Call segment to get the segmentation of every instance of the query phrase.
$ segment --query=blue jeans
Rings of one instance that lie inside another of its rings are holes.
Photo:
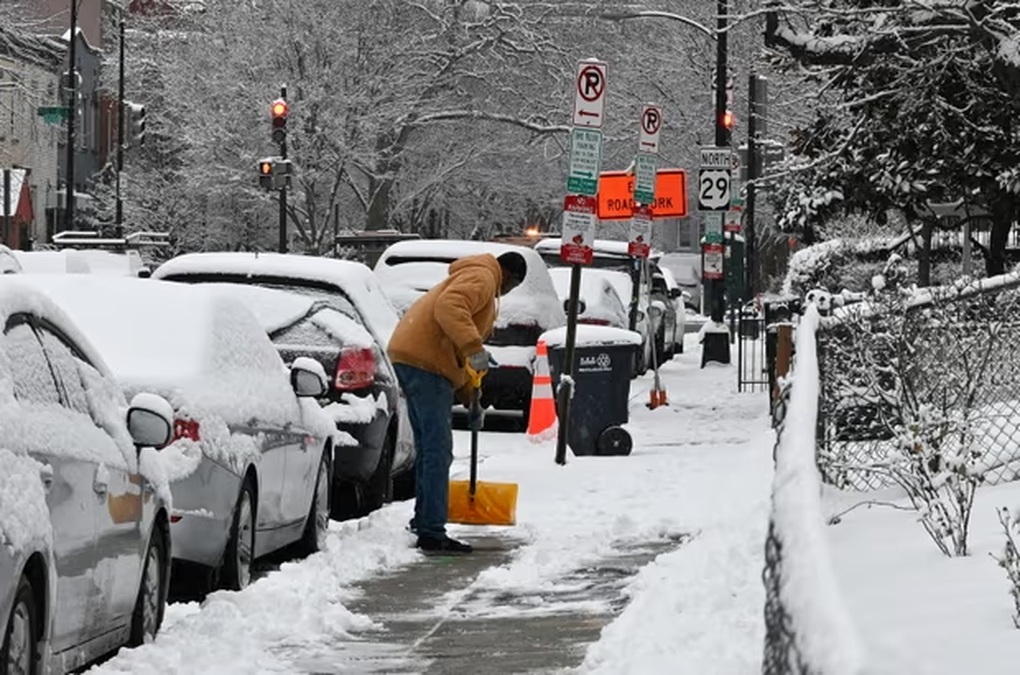
[[[442,538],[446,536],[449,486],[449,472],[453,457],[452,426],[452,410],[454,395],[452,384],[445,377],[409,365],[397,363],[393,365],[406,399],[416,448],[416,497],[413,523],[420,537]]]

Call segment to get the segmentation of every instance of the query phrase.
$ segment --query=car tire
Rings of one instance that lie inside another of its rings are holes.
[[[7,620],[6,628],[0,653],[0,673],[25,673],[29,675],[35,675],[38,671],[39,623],[37,614],[41,610],[36,605],[35,595],[30,580],[23,576],[19,581],[10,615]]]
[[[396,440],[396,432],[395,425],[391,424],[386,435],[377,467],[365,486],[364,485],[361,515],[366,515],[376,510],[393,499],[393,484],[392,469],[394,460]]]
[[[250,480],[246,480],[242,486],[234,512],[230,536],[225,551],[219,582],[220,588],[228,590],[241,590],[250,584],[252,563],[254,559],[255,543],[256,509],[255,492]]]
[[[132,619],[129,646],[136,647],[154,639],[162,623],[165,611],[167,583],[166,570],[166,546],[163,532],[156,526],[153,531],[146,551],[138,593]]]
[[[323,451],[319,466],[314,490],[307,520],[299,547],[302,554],[309,555],[324,549],[326,534],[328,533],[331,507],[331,494],[332,476],[329,455],[330,450],[327,446]]]

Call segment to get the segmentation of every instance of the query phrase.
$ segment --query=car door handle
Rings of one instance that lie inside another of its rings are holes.
[[[40,469],[40,478],[43,486],[44,492],[48,493],[51,489],[53,484],[53,471],[51,466],[47,465]]]
[[[93,482],[93,489],[96,494],[101,497],[105,497],[108,492],[108,479],[104,472],[97,471]]]

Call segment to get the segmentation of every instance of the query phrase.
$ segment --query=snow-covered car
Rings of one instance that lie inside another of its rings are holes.
[[[658,267],[653,276],[653,295],[658,294],[663,301],[672,304],[676,317],[675,327],[672,333],[674,340],[673,352],[681,354],[684,350],[684,336],[687,331],[686,322],[687,310],[686,303],[690,297],[680,286],[677,282],[671,271],[663,267]]]
[[[161,451],[174,502],[170,522],[173,558],[179,569],[173,579],[202,591],[214,586],[237,589],[249,584],[252,560],[298,541],[306,552],[321,548],[328,526],[330,482],[334,426],[314,400],[326,391],[326,377],[319,363],[306,359],[294,363],[288,370],[261,325],[243,303],[219,291],[146,279],[62,275],[26,275],[22,278],[54,299],[86,333],[128,395],[144,388],[165,396],[174,410],[173,442]]]
[[[638,352],[634,371],[634,375],[643,375],[651,366],[651,348],[646,336],[653,331],[649,324],[657,328],[661,320],[661,312],[657,305],[650,305],[645,295],[638,303],[635,313],[635,331],[642,336],[642,345]],[[582,272],[582,279],[586,276],[593,279],[601,278],[611,284],[620,298],[631,298],[633,293],[633,281],[631,275],[625,271],[613,269],[591,268],[585,268]],[[628,313],[624,328],[629,327],[629,302],[625,302],[625,309]]]
[[[20,265],[21,271],[27,274],[93,274],[134,277],[147,275],[147,266],[137,251],[131,249],[119,252],[91,249],[62,249],[58,250],[14,251],[13,255]]]
[[[65,314],[45,297],[13,276],[0,280],[0,325],[5,326],[0,343],[0,629],[0,673],[70,672],[124,644],[137,645],[154,637],[163,619],[170,569],[169,490],[159,448],[171,439],[172,411],[167,401],[151,393],[139,393],[129,406],[99,354]]]
[[[620,297],[613,283],[604,275],[597,273],[591,274],[592,270],[582,270],[579,296],[578,323],[607,326],[626,329],[629,322],[626,305]],[[572,270],[565,267],[549,268],[549,273],[558,297],[564,304],[565,312],[569,301]]]
[[[355,436],[364,437],[364,427],[377,419],[399,395],[397,382],[391,375],[376,368],[375,364],[387,361],[374,337],[358,322],[324,301],[289,292],[243,284],[208,284],[209,288],[220,289],[244,302],[253,312],[269,335],[286,364],[303,357],[315,359],[329,373],[328,392],[318,400],[341,432],[337,441],[333,469],[332,516],[337,519],[363,515],[380,507],[392,497],[392,477],[395,473],[413,482],[414,454],[400,458],[401,463],[396,465],[397,418],[391,418],[384,439],[378,443],[362,444]]]
[[[391,335],[399,319],[372,270],[358,262],[292,254],[227,252],[185,254],[163,263],[152,274],[153,279],[193,284],[226,283],[262,287],[296,294],[327,305],[361,326],[373,336],[375,343],[373,349],[350,352],[332,363],[322,363],[332,378],[328,404],[343,401],[358,412],[346,411],[345,419],[357,421],[342,424],[340,428],[357,441],[357,449],[345,448],[345,456],[335,467],[342,484],[337,497],[339,506],[350,506],[359,514],[378,502],[380,493],[369,485],[373,477],[381,484],[378,467],[390,457],[394,497],[406,500],[415,494],[415,448],[406,404],[386,350]],[[361,458],[348,465],[347,459]]]
[[[526,425],[530,406],[535,349],[539,336],[547,330],[565,325],[565,315],[545,265],[539,255],[531,248],[490,242],[451,240],[400,241],[387,248],[376,264],[375,272],[397,310],[402,313],[421,296],[447,277],[450,264],[459,258],[487,253],[497,256],[513,250],[524,257],[527,267],[526,277],[520,285],[499,300],[499,310],[493,332],[484,343],[498,365],[489,369],[482,392],[482,405],[501,411],[521,411]]]
[[[21,266],[14,252],[8,246],[0,245],[0,274],[10,274],[19,273],[23,271]]]
[[[641,272],[640,260],[627,255],[628,242],[623,241],[596,239],[593,244],[593,264],[585,269],[609,269],[627,273],[639,286],[636,310],[649,316],[657,360],[659,364],[672,357],[678,318],[675,309],[667,296],[660,293],[665,288],[656,284],[654,278],[658,270],[656,260],[662,254],[653,250],[649,260],[649,271],[652,277],[652,284],[648,283]],[[550,267],[566,266],[560,256],[561,238],[548,238],[536,243],[535,249]],[[633,296],[620,296],[628,304],[628,312],[633,302]],[[650,364],[652,358],[649,352],[647,359]],[[640,331],[636,323],[634,329]]]
[[[659,268],[669,271],[681,289],[690,296],[684,300],[695,314],[700,313],[701,295],[701,253],[693,251],[674,251],[663,254],[657,261]]]

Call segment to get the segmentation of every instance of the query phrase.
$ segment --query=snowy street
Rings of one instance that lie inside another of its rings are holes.
[[[414,538],[406,529],[412,503],[394,503],[362,519],[332,524],[326,550],[298,562],[285,562],[241,592],[214,592],[204,603],[170,604],[164,627],[153,643],[122,651],[90,673],[417,672],[516,672],[557,669],[607,673],[753,673],[760,668],[762,636],[762,545],[767,517],[773,441],[764,393],[737,394],[734,367],[699,367],[700,350],[691,334],[687,351],[661,369],[670,404],[651,412],[645,407],[652,374],[632,382],[630,429],[636,440],[629,457],[572,457],[561,467],[553,463],[554,443],[533,445],[522,434],[482,433],[480,479],[520,484],[516,528],[453,527],[451,534],[474,542],[480,550],[464,559],[427,558],[413,548]],[[456,431],[454,477],[467,470],[468,433]]]

